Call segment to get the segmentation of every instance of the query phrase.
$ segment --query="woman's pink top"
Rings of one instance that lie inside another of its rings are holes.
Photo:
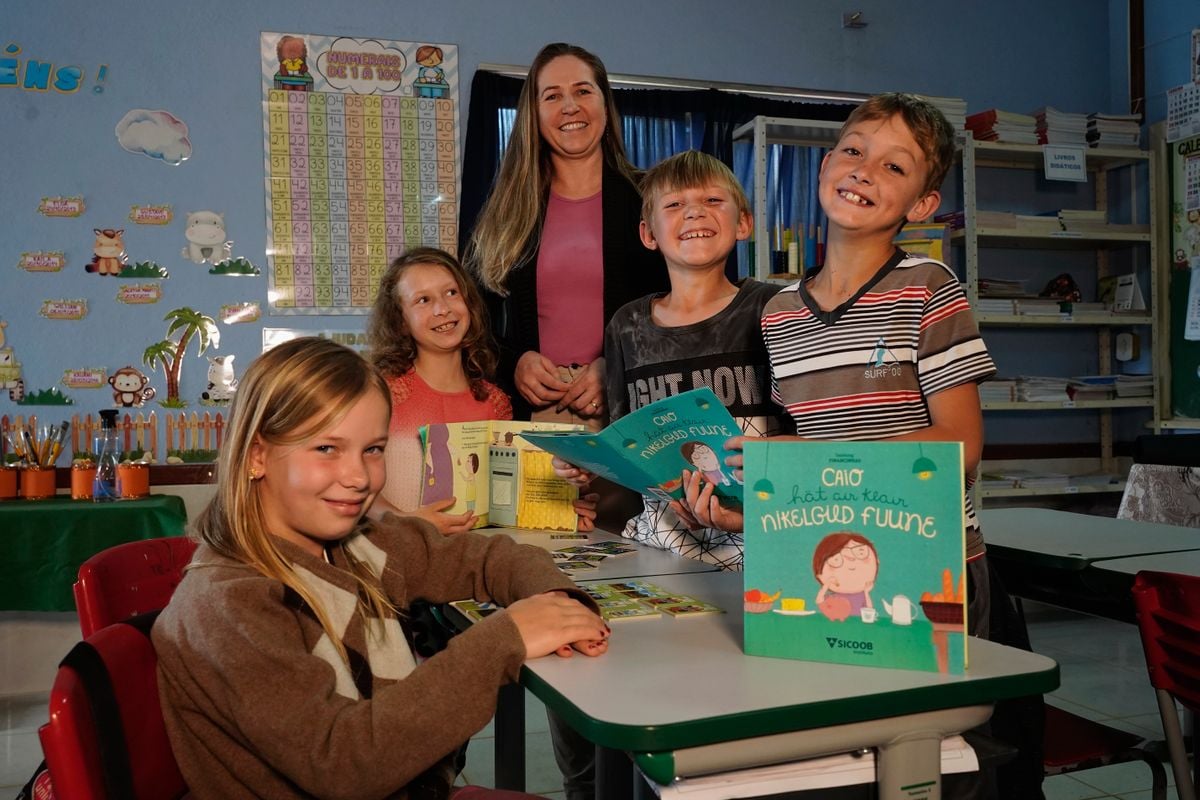
[[[469,390],[447,393],[432,389],[413,369],[401,376],[387,379],[392,397],[392,413],[388,443],[385,453],[387,480],[382,493],[383,498],[401,510],[410,511],[419,508],[423,461],[422,449],[418,431],[421,426],[429,424],[496,419],[512,420],[512,406],[509,398],[500,388],[486,381],[487,395],[483,401],[477,400]]]
[[[603,354],[604,312],[603,212],[601,193],[579,200],[565,199],[551,192],[543,225],[537,264],[537,282],[538,327],[542,353],[557,365],[586,364]]]

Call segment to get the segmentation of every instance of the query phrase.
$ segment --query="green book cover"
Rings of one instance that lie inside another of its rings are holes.
[[[744,617],[744,649],[747,654],[879,667],[913,669],[960,674],[966,669],[964,487],[961,444],[936,442],[775,442],[749,441],[745,448]]]
[[[742,434],[736,422],[710,388],[699,388],[654,402],[616,420],[600,432],[526,433],[523,438],[568,462],[635,491],[667,501],[682,497],[681,477],[683,470],[699,471],[705,480],[714,484],[714,494],[733,507],[742,502],[742,486],[733,469],[724,465],[726,439]]]

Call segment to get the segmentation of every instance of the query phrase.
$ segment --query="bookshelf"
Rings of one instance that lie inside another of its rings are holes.
[[[1113,351],[1117,332],[1134,331],[1146,348],[1158,344],[1159,315],[1154,301],[1159,297],[1155,235],[1158,195],[1155,189],[1155,155],[1148,151],[1119,148],[1086,148],[1087,183],[1069,187],[1041,178],[1045,158],[1041,146],[965,139],[960,150],[962,227],[950,236],[968,297],[989,349],[1011,353],[1013,346],[1003,347],[1004,336],[1033,335],[1045,354],[1057,347],[1077,347],[1087,339],[1092,376],[1114,375],[1121,371]],[[1156,430],[1160,423],[1160,377],[1154,376],[1149,396],[1115,396],[1104,399],[1020,400],[983,400],[984,414],[1031,415],[1094,414],[1098,457],[1077,461],[1069,472],[1050,466],[1044,471],[1055,479],[1005,482],[1003,477],[1014,471],[986,461],[981,465],[977,499],[1044,496],[1123,491],[1125,467],[1113,453],[1115,414],[1136,414]],[[1011,313],[995,310],[998,301],[981,290],[981,278],[1020,277],[1034,295],[1062,271],[1075,277],[1089,308],[1051,313],[1022,313],[1018,299]],[[1094,307],[1100,279],[1133,271],[1141,281],[1148,276],[1149,291],[1142,290],[1146,309],[1122,311]],[[1046,375],[1038,366],[1052,360],[1035,352],[997,363],[1004,377],[1026,374]],[[1015,472],[1039,474],[1039,462],[1031,459]],[[1008,214],[1002,203],[1018,204],[1031,213]],[[1054,213],[1065,206],[1076,215]],[[1075,332],[1067,344],[1066,331]]]
[[[768,148],[773,145],[791,145],[805,147],[830,147],[836,143],[842,122],[758,116],[734,130],[733,142],[746,142],[752,147],[753,183],[751,190],[755,232],[753,244],[751,277],[763,281],[790,282],[795,279],[773,279],[771,267],[771,240],[767,216],[769,194],[767,180]]]

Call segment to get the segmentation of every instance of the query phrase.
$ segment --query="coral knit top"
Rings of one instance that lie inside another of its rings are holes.
[[[412,511],[420,506],[423,458],[419,427],[433,423],[446,423],[496,419],[511,420],[513,415],[510,399],[498,386],[484,381],[487,392],[485,400],[477,400],[470,390],[459,392],[441,392],[430,387],[413,369],[400,376],[387,379],[392,398],[392,414],[385,457],[387,478],[382,494],[383,498],[401,510]]]

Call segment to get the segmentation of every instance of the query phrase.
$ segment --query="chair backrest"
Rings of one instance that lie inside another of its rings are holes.
[[[188,537],[166,537],[130,542],[109,548],[91,557],[81,565],[74,591],[82,632],[85,638],[104,627],[136,615],[164,608],[182,578],[183,570],[191,558],[197,544]]]
[[[176,800],[188,791],[173,755],[164,724],[157,688],[156,655],[147,631],[150,619],[145,621],[145,632],[134,625],[122,623],[109,626],[87,637],[63,660],[51,690],[49,721],[38,730],[56,796],[76,800]]]
[[[1151,684],[1157,689],[1167,691],[1192,712],[1200,712],[1200,576],[1195,576],[1162,572],[1144,571],[1137,574],[1132,592]]]

